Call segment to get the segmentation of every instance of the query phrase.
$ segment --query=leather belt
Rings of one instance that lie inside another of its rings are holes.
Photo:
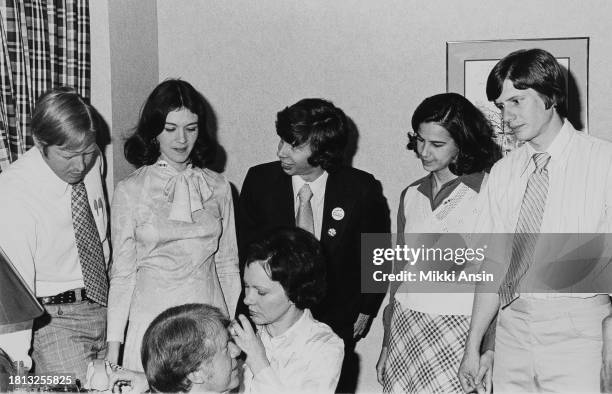
[[[86,291],[83,287],[79,289],[71,290],[58,294],[54,296],[42,297],[36,298],[40,303],[44,305],[51,304],[66,304],[78,302],[88,299],[86,295]]]

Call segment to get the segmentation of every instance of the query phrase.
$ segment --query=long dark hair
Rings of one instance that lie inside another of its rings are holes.
[[[203,96],[188,82],[177,79],[168,79],[158,85],[151,93],[145,103],[141,112],[139,121],[134,134],[125,141],[124,152],[127,161],[138,167],[155,163],[160,155],[160,149],[156,137],[163,131],[168,113],[182,108],[186,108],[198,116],[198,136],[189,157],[192,164],[197,167],[204,167],[213,161],[216,151],[216,146],[208,132],[206,124],[206,105]]]

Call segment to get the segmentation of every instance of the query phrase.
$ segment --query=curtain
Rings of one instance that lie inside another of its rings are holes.
[[[68,85],[76,89],[87,100],[90,93],[90,49],[88,0],[0,0],[0,85],[0,172],[5,169],[22,154],[33,145],[32,135],[30,125],[32,111],[37,98],[47,90],[57,86]]]

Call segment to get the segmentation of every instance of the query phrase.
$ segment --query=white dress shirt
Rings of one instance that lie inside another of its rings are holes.
[[[318,393],[334,393],[339,379],[344,355],[344,345],[342,340],[333,332],[329,326],[314,319],[309,309],[305,309],[303,314],[297,322],[284,333],[275,337],[271,337],[265,328],[259,327],[258,334],[263,343],[270,366],[262,370],[254,377],[249,368],[245,366],[244,383],[245,393],[303,393],[307,392]]]
[[[71,186],[59,178],[45,162],[38,148],[34,147],[28,151],[0,175],[0,245],[21,275],[37,297],[52,296],[73,289],[84,287],[83,279],[72,222],[71,199]],[[102,243],[106,263],[108,263],[109,251],[107,235],[107,219],[106,204],[102,184],[102,160],[100,156],[84,180],[92,212]],[[0,347],[9,351],[12,358],[22,361],[29,348],[31,331],[0,336]]]
[[[326,183],[328,178],[328,174],[325,170],[317,179],[312,182],[306,182],[298,175],[292,176],[292,182],[294,198],[294,212],[297,214],[299,206],[299,200],[298,193],[304,184],[308,184],[310,187],[313,194],[311,200],[310,200],[313,213],[315,237],[320,241],[324,204],[324,200],[326,187]]]
[[[612,143],[576,131],[566,119],[564,125],[546,151],[552,156],[547,166],[549,185],[541,226],[540,233],[612,233]],[[483,210],[477,225],[477,232],[488,233],[514,233],[528,180],[535,167],[531,157],[536,151],[526,142],[493,166],[487,185],[480,194]],[[550,293],[548,294],[522,294],[521,297],[549,298],[558,297],[592,297],[594,293]],[[534,261],[539,261],[538,256],[546,251],[536,247]]]

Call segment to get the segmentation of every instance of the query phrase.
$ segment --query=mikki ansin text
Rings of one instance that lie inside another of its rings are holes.
[[[406,265],[413,266],[419,262],[433,264],[429,268],[435,263],[451,263],[461,266],[467,263],[482,263],[485,257],[486,244],[481,248],[430,248],[423,246],[416,248],[398,245],[394,248],[377,248],[373,250],[372,264],[379,266],[386,262],[402,263]],[[494,280],[493,275],[485,271],[475,272],[435,270],[425,270],[413,271],[404,270],[389,274],[382,271],[373,271],[373,280],[377,282],[385,281],[394,282],[398,281],[407,282],[490,282]]]
[[[374,281],[379,282],[463,282],[494,282],[494,275],[483,270],[476,273],[470,273],[463,271],[458,272],[450,271],[442,271],[434,270],[413,272],[404,270],[396,273],[384,273],[381,271],[375,271],[373,274]]]

